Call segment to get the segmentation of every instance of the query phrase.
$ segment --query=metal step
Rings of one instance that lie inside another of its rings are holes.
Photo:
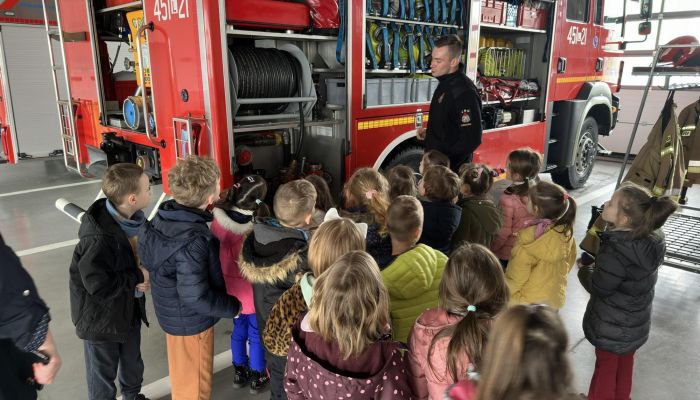
[[[604,147],[601,143],[597,143],[597,153],[603,155],[608,155],[612,154],[612,151],[609,150]]]
[[[548,144],[553,144],[558,142],[558,140],[556,139],[549,139]]]
[[[545,172],[547,172],[555,169],[559,166],[555,164],[547,164],[545,170]]]

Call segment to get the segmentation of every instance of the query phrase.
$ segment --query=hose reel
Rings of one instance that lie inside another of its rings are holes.
[[[266,116],[277,115],[282,117],[299,118],[299,102],[303,103],[302,107],[304,115],[310,115],[316,100],[316,95],[311,75],[310,65],[304,53],[296,46],[292,44],[286,44],[276,48],[237,47],[229,48],[229,74],[231,82],[231,93],[233,108],[233,115],[240,115],[239,120],[262,120]]]

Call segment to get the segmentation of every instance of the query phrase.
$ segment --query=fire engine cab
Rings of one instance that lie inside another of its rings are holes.
[[[57,95],[66,167],[87,177],[116,162],[136,162],[167,191],[167,172],[178,158],[191,154],[213,157],[222,170],[222,186],[230,185],[237,175],[254,171],[270,179],[287,179],[306,174],[324,174],[337,192],[343,180],[359,167],[385,168],[397,164],[417,165],[423,149],[414,134],[428,121],[431,96],[438,82],[430,76],[430,54],[436,38],[454,32],[464,41],[463,70],[476,84],[482,95],[484,132],[481,146],[474,152],[474,161],[504,168],[507,152],[526,145],[544,154],[546,167],[555,181],[571,188],[582,187],[592,170],[599,135],[609,135],[616,123],[622,63],[619,39],[603,26],[604,0],[309,0],[302,2],[267,0],[55,0],[57,25],[46,24],[49,40],[59,40],[66,68],[54,68],[56,80],[65,79],[68,91]]]

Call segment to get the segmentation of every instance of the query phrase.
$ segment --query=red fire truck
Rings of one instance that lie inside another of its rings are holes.
[[[609,135],[615,126],[622,65],[619,39],[603,26],[604,0],[538,0],[510,1],[488,0],[310,0],[303,2],[264,0],[56,0],[57,27],[47,24],[48,40],[59,40],[66,67],[54,67],[56,81],[66,79],[68,90],[57,95],[66,167],[85,176],[115,162],[137,162],[167,190],[167,172],[177,159],[190,154],[213,156],[223,172],[222,185],[230,185],[238,172],[257,171],[269,178],[321,172],[332,180],[334,190],[357,168],[367,166],[382,168],[399,163],[417,165],[422,150],[414,132],[427,122],[432,92],[438,82],[429,75],[430,51],[436,37],[454,32],[464,38],[463,70],[483,92],[484,141],[474,154],[475,161],[503,168],[508,151],[526,145],[541,152],[555,181],[569,187],[582,187],[592,170],[599,135]],[[5,148],[13,160],[11,143]]]

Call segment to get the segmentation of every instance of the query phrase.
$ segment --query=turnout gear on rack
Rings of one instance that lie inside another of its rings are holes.
[[[680,132],[673,99],[673,90],[669,95],[659,118],[653,127],[645,145],[640,150],[633,162],[624,180],[634,182],[652,191],[655,196],[667,195],[677,198],[681,190],[686,171],[684,162]]]
[[[653,127],[644,146],[639,151],[622,182],[632,182],[650,190],[654,196],[670,196],[676,200],[680,195],[686,173],[686,165],[684,161],[683,146],[677,117],[675,111],[676,106],[673,100],[674,91],[670,91],[669,95],[659,118]],[[598,233],[604,230],[606,224],[599,216],[580,245],[581,249],[593,255],[597,254],[600,239]]]
[[[425,142],[425,151],[434,149],[446,154],[450,159],[450,166],[452,170],[457,171],[460,165],[471,160],[473,151],[481,144],[482,131],[481,100],[477,89],[473,82],[464,74],[459,71],[438,77],[439,84],[432,98]]]
[[[681,139],[683,146],[684,159],[687,172],[685,178],[685,186],[691,186],[700,183],[700,99],[684,108],[678,116],[678,122],[681,133]]]

